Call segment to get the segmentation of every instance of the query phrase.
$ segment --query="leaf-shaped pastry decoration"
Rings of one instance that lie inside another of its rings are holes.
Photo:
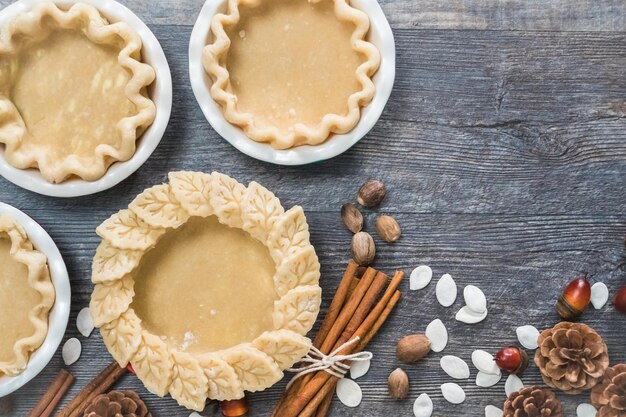
[[[279,218],[284,213],[284,209],[275,195],[265,188],[255,182],[251,182],[245,191],[242,216],[243,222],[243,229],[258,240],[265,244],[274,225]]]
[[[136,374],[141,380],[149,391],[161,397],[167,394],[173,378],[173,362],[170,356],[168,347],[160,338],[143,330],[141,336],[141,342],[135,356],[132,358],[131,363]]]
[[[258,337],[253,341],[252,345],[274,359],[281,369],[285,369],[290,367],[309,352],[311,345],[311,340],[294,332],[282,329],[277,331],[265,332]]]
[[[305,334],[312,328],[317,316],[321,302],[321,288],[318,286],[301,286],[292,290],[279,300],[275,302],[273,317],[275,329],[287,329],[301,334]]]
[[[318,285],[320,274],[320,265],[314,249],[311,245],[302,249],[288,257],[283,259],[279,265],[274,276],[274,282],[275,288],[279,296],[285,295],[288,291],[301,285]]]
[[[206,354],[201,357],[199,361],[208,379],[208,398],[220,401],[238,399],[244,397],[244,392],[242,386],[234,369],[226,362],[214,354]]]
[[[102,241],[98,247],[92,263],[92,282],[96,284],[99,283],[105,283],[120,279],[132,271],[139,263],[142,256],[142,252],[119,249],[114,247],[106,241]]]
[[[275,225],[268,239],[267,244],[270,250],[270,254],[277,264],[284,258],[291,255],[300,249],[310,246],[308,226],[302,207],[298,206],[294,206],[283,215]]]
[[[262,390],[274,384],[280,380],[283,375],[280,369],[274,360],[259,350],[247,345],[242,344],[225,351],[221,352],[222,358],[232,366],[242,384],[243,389],[250,392]]]
[[[182,406],[198,411],[202,411],[205,405],[208,388],[208,379],[198,361],[194,356],[185,352],[173,351],[172,356],[174,364],[174,374],[172,382],[169,388],[170,395]]]
[[[197,216],[206,217],[213,214],[213,210],[210,201],[211,175],[198,172],[193,172],[181,171],[179,172],[172,172],[168,174],[171,190],[175,197],[186,211],[193,216]]]
[[[118,318],[121,314],[127,310],[134,297],[134,280],[130,275],[126,275],[124,278],[107,283],[100,284],[96,284],[91,297],[90,306],[89,306],[95,326],[100,327]]]
[[[154,246],[159,238],[165,233],[166,229],[152,227],[143,221],[131,210],[125,209],[115,214],[104,222],[96,229],[96,233],[115,247],[128,250],[139,250],[144,251]]]
[[[230,177],[223,174],[215,172],[211,174],[212,180],[210,195],[210,202],[216,213],[220,222],[234,228],[241,228],[243,223],[241,209],[243,198],[246,188],[240,183]]]
[[[186,222],[190,215],[184,210],[171,191],[170,186],[166,184],[162,184],[147,189],[135,198],[129,205],[129,209],[136,213],[141,219],[150,225],[156,227],[176,228]]]
[[[128,309],[117,319],[101,327],[100,332],[104,342],[111,354],[121,367],[125,367],[130,361],[137,351],[141,340],[141,320],[138,318],[133,309]]]

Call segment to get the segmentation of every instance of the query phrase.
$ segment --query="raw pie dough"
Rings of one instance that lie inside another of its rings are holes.
[[[359,121],[361,107],[367,105],[374,96],[375,88],[371,78],[379,67],[380,55],[376,47],[365,40],[369,27],[369,18],[365,13],[350,6],[349,0],[229,0],[227,13],[214,15],[211,27],[213,39],[203,50],[203,65],[213,81],[210,91],[213,98],[221,105],[226,119],[230,122],[241,127],[250,138],[256,141],[270,143],[274,148],[283,149],[306,144],[315,146],[325,141],[331,133],[344,133],[352,129]]]
[[[142,43],[138,34],[123,22],[111,24],[92,6],[78,3],[66,11],[59,9],[54,3],[44,2],[29,12],[19,15],[3,27],[0,43],[0,142],[6,145],[5,157],[10,164],[20,169],[37,168],[48,182],[61,182],[74,175],[90,182],[102,177],[113,162],[129,160],[135,152],[135,143],[138,137],[155,120],[155,105],[147,96],[146,87],[154,81],[155,75],[153,68],[141,62]]]
[[[46,256],[33,247],[22,227],[12,218],[6,215],[0,215],[0,356],[0,376],[6,375],[11,376],[20,374],[26,367],[31,353],[40,347],[46,337],[48,329],[48,317],[55,300],[55,291],[49,275]]]
[[[261,391],[282,379],[283,371],[307,353],[312,342],[304,336],[311,328],[319,311],[321,292],[319,285],[319,262],[309,239],[308,227],[302,208],[297,206],[285,212],[277,197],[254,181],[247,187],[220,173],[174,172],[169,174],[169,183],[155,186],[144,191],[125,209],[112,216],[96,229],[103,240],[94,256],[92,278],[95,285],[90,306],[94,320],[109,351],[122,367],[131,362],[137,375],[151,392],[161,396],[169,393],[184,407],[202,411],[207,398],[222,400],[242,398],[244,391]]]

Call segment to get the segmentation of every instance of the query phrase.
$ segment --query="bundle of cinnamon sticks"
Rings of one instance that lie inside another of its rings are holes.
[[[83,413],[86,408],[95,397],[109,390],[114,383],[124,374],[127,372],[126,368],[121,368],[115,361],[109,365],[97,376],[92,380],[77,394],[75,398],[71,401],[54,416],[57,417],[82,417]],[[74,381],[74,376],[65,369],[61,369],[37,404],[27,417],[47,417],[51,416],[57,406]]]
[[[397,271],[391,280],[385,274],[370,267],[364,270],[351,261],[348,265],[322,324],[312,344],[326,355],[352,340],[358,337],[358,342],[345,347],[339,354],[347,355],[363,351],[384,323],[400,298],[398,287],[404,276],[403,272]],[[272,417],[323,417],[327,415],[335,390],[338,378],[324,371],[319,371],[301,377],[286,390],[272,413]]]

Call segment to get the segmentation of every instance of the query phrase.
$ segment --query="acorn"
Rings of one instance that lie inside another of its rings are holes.
[[[623,286],[616,294],[614,300],[614,305],[616,309],[622,313],[626,314],[626,286]]]
[[[556,311],[560,317],[566,320],[570,320],[580,316],[590,303],[591,295],[591,287],[589,281],[583,276],[573,280],[567,285],[557,301],[556,307]]]
[[[220,403],[220,408],[223,416],[228,417],[238,417],[243,416],[247,414],[249,409],[247,402],[245,398],[240,398],[242,399],[222,401]]]
[[[495,358],[496,365],[502,370],[514,374],[522,373],[529,365],[529,357],[525,350],[521,349],[516,346],[509,346],[501,349],[496,353]]]

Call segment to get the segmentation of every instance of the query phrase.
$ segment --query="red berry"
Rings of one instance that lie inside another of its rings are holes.
[[[559,298],[556,305],[556,310],[560,317],[567,320],[577,317],[586,309],[590,302],[591,292],[591,287],[589,281],[584,277],[579,277],[569,283],[565,288],[562,294]]]
[[[503,348],[496,353],[495,357],[495,361],[498,367],[502,370],[511,373],[515,373],[515,374],[523,372],[528,367],[529,359],[527,353],[523,350],[515,346],[511,346]]]
[[[626,286],[624,286],[617,292],[614,301],[614,305],[617,310],[625,314],[626,314]]]
[[[133,374],[136,374],[133,367],[132,368],[132,364],[129,362],[126,367],[127,371]]]

